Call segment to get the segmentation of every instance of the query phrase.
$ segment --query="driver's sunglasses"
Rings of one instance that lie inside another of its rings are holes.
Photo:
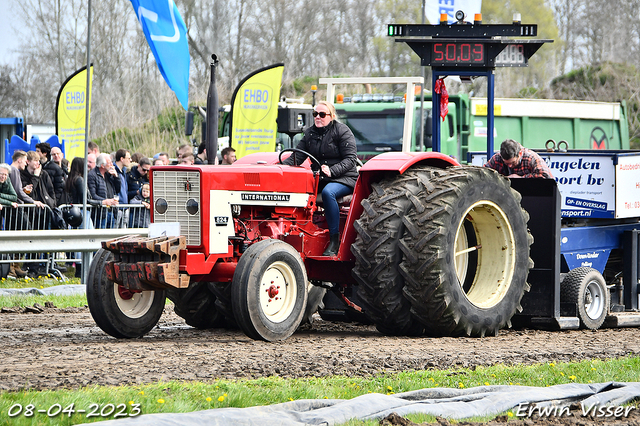
[[[320,116],[320,118],[324,118],[328,115],[330,115],[329,113],[323,112],[313,111],[312,115],[315,117]]]

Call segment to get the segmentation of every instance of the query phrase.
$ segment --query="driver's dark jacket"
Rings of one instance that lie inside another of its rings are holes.
[[[357,157],[357,151],[355,137],[347,125],[333,120],[327,126],[319,128],[314,125],[306,130],[296,148],[309,153],[321,163],[329,166],[332,177],[328,177],[321,173],[321,179],[325,182],[339,182],[354,189],[358,174],[356,167]],[[285,160],[283,164],[294,165],[294,154],[296,157],[296,164],[300,164],[307,158],[303,154],[294,152],[290,157]],[[312,161],[312,168],[318,168]]]

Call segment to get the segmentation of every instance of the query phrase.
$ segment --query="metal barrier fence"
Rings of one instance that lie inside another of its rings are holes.
[[[63,218],[73,206],[69,205],[60,206],[59,211],[55,212],[47,206],[39,207],[33,204],[23,204],[16,208],[4,206],[0,212],[0,278],[4,277],[9,269],[7,264],[15,263],[27,265],[37,275],[53,275],[65,280],[63,263],[71,263],[82,264],[83,260],[89,264],[88,257],[81,254],[99,249],[101,241],[124,235],[146,233],[149,225],[150,211],[143,204],[130,204],[114,206],[87,206],[88,229],[82,229],[82,225],[74,228],[56,218],[62,214]]]

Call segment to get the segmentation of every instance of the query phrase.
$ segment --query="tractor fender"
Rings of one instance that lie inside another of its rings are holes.
[[[368,161],[359,169],[359,176],[355,186],[349,212],[344,229],[345,229],[338,255],[341,260],[350,261],[354,260],[350,247],[356,239],[356,233],[353,227],[354,222],[361,216],[363,210],[361,202],[371,194],[371,184],[382,179],[391,172],[402,174],[410,168],[417,165],[444,168],[461,165],[454,158],[438,152],[390,152],[377,155]]]
[[[360,174],[381,171],[397,171],[401,174],[411,167],[417,164],[441,168],[461,165],[453,158],[444,154],[436,152],[390,152],[378,155],[368,160],[360,170]]]

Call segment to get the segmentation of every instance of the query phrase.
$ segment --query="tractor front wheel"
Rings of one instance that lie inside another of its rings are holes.
[[[92,316],[98,326],[106,333],[117,338],[134,338],[143,336],[155,326],[161,317],[165,303],[165,292],[161,290],[153,291],[132,291],[107,279],[105,267],[106,263],[114,259],[114,254],[101,248],[93,258],[89,273],[86,292],[87,302]]]
[[[242,330],[250,337],[257,340],[276,341],[285,339],[295,332],[304,317],[308,297],[306,270],[299,254],[293,247],[279,240],[271,239],[258,242],[250,246],[241,257],[233,277],[231,292],[234,317]]]

